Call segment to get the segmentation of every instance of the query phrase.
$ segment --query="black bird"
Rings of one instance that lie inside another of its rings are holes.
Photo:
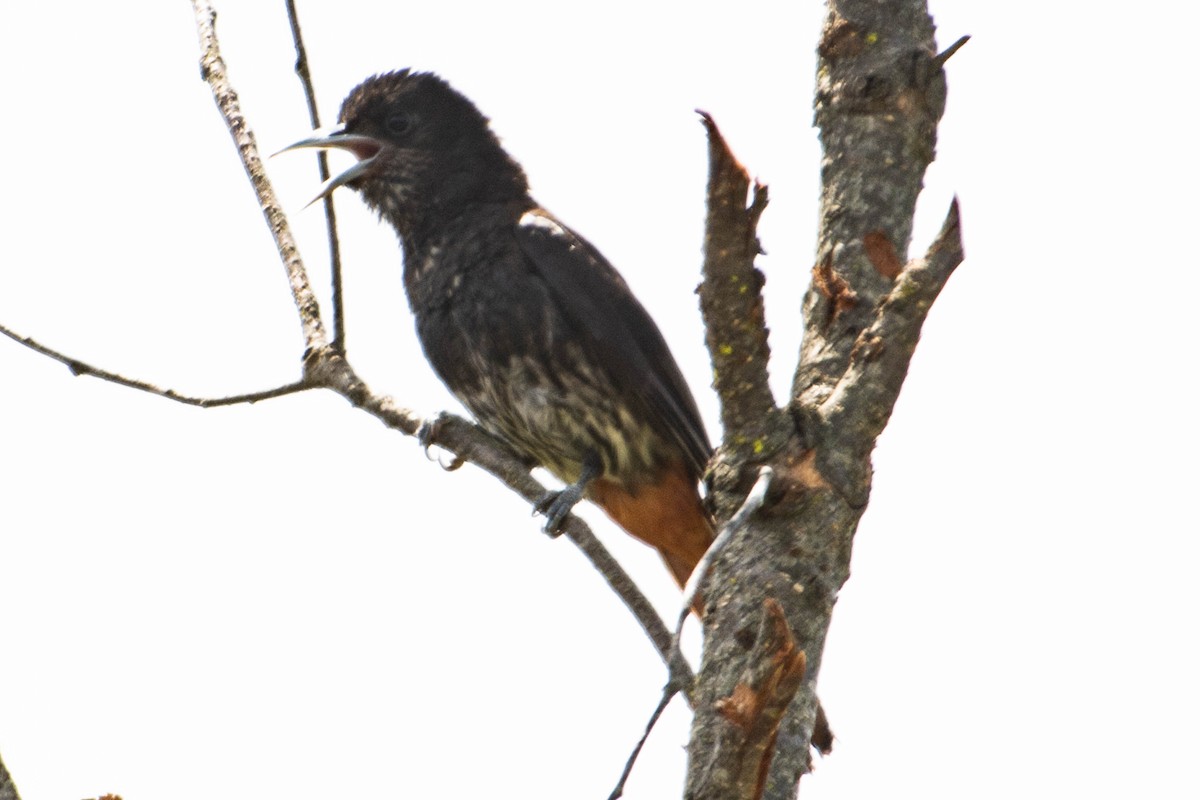
[[[403,70],[368,78],[345,98],[335,129],[291,147],[341,148],[356,154],[359,163],[327,182],[318,198],[345,184],[354,190],[395,229],[402,243],[406,290],[426,356],[442,380],[483,425],[524,458],[548,469],[568,486],[542,504],[552,531],[583,496],[598,504],[627,532],[657,549],[676,581],[683,586],[714,538],[713,522],[702,505],[698,484],[712,451],[693,397],[658,328],[615,269],[592,245],[539,206],[530,196],[524,171],[505,151],[474,104],[434,74]],[[820,706],[812,742],[824,754],[832,749],[832,734]]]
[[[590,244],[531,199],[524,171],[505,151],[474,104],[434,74],[402,70],[368,78],[345,98],[336,128],[292,147],[341,148],[357,155],[358,163],[325,184],[321,197],[344,185],[353,189],[396,230],[403,248],[405,286],[425,355],[442,380],[484,426],[529,461],[545,467],[568,486],[542,504],[552,531],[582,496],[594,501],[629,533],[657,549],[676,580],[683,585],[714,538],[712,522],[701,503],[698,482],[712,451],[693,397],[658,328],[613,266]]]

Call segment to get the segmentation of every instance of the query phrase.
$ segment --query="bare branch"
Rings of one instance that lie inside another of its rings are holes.
[[[210,86],[217,105],[231,134],[286,269],[294,301],[298,310],[307,352],[325,345],[326,336],[317,301],[311,289],[303,263],[284,214],[265,172],[253,134],[241,111],[238,97],[227,77],[215,29],[216,14],[208,0],[193,0],[201,51],[201,76]]]
[[[322,198],[326,223],[327,239],[329,244],[332,293],[331,298],[333,337],[332,345],[340,352],[346,353],[346,337],[344,317],[342,266],[335,208],[332,195],[328,194]],[[321,128],[320,117],[297,12],[294,0],[287,0],[286,5],[290,28],[297,56],[295,70],[301,82],[312,129]],[[322,184],[330,178],[327,153],[319,149],[316,153],[319,177]]]
[[[166,398],[182,404],[206,408],[251,403],[297,393],[315,387],[303,379],[294,383],[263,391],[218,398],[208,398],[184,395],[170,389],[163,389],[151,383],[129,378],[113,372],[96,367],[43,345],[31,338],[22,336],[0,323],[0,333],[40,354],[64,364],[76,376],[88,376],[129,388]]]
[[[704,252],[704,279],[698,290],[706,328],[706,340],[714,370],[714,385],[720,398],[725,448],[735,448],[753,457],[772,447],[762,438],[777,410],[768,382],[769,350],[762,297],[763,275],[753,264],[760,248],[756,233],[757,222],[768,202],[767,186],[756,182],[750,207],[745,206],[751,182],[746,169],[734,158],[711,115],[699,111],[709,137],[709,171]]]
[[[641,751],[662,714],[678,690],[672,687],[672,681],[669,681],[663,692],[658,704],[652,713],[646,725],[643,733],[627,760],[621,775],[616,785],[610,794],[608,800],[616,800],[623,796],[624,788]]]
[[[952,202],[943,226],[923,258],[909,263],[901,272],[892,290],[880,307],[873,324],[859,335],[851,352],[849,368],[820,409],[828,425],[838,431],[849,452],[857,454],[871,448],[888,421],[906,375],[925,319],[932,304],[964,256],[957,198]]]

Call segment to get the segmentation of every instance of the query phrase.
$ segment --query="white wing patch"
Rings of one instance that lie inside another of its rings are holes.
[[[538,228],[546,231],[556,236],[561,236],[565,235],[565,231],[558,223],[536,210],[531,210],[524,213],[519,221],[519,225],[525,227]]]

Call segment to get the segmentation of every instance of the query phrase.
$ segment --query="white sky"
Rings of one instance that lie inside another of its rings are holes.
[[[1194,4],[1028,3],[934,3],[943,47],[965,32],[975,37],[949,64],[950,98],[913,245],[923,250],[955,192],[961,197],[968,257],[933,310],[895,416],[876,453],[876,483],[826,653],[820,688],[840,742],[803,789],[807,800],[892,795],[932,798],[1198,797],[1197,566],[1194,306],[1200,286],[1196,245],[1195,61],[1185,44],[1200,22]],[[4,339],[0,346],[0,750],[26,800],[55,800],[118,792],[127,800],[207,798],[606,797],[665,677],[641,631],[568,542],[545,539],[524,505],[474,468],[444,474],[415,445],[330,395],[312,394],[241,408],[201,411],[83,378]],[[813,255],[819,152],[810,122],[813,51],[823,12],[818,3],[608,3],[588,13],[556,2],[420,4],[344,1],[301,8],[327,123],[346,91],[369,73],[409,65],[439,71],[479,104],[530,175],[537,197],[610,256],[657,318],[717,432],[696,300],[705,162],[696,106],[712,111],[745,164],[770,184],[773,202],[761,226],[777,390],[786,391],[800,338],[798,307]],[[267,388],[295,378],[302,345],[280,267],[199,70],[189,3],[10,3],[0,33],[0,142],[7,157],[0,211],[0,321],[84,360],[188,393],[219,395]],[[339,197],[347,262],[351,359],[371,385],[424,412],[455,406],[419,356],[402,292],[395,239],[348,193]],[[221,2],[224,57],[263,148],[269,153],[307,133],[281,2]],[[631,800],[680,795],[689,714],[676,703],[654,735],[626,791]],[[665,614],[678,595],[654,555],[584,511]],[[294,154],[269,165],[289,209],[300,209],[318,185],[309,157]],[[325,285],[320,213],[292,215],[315,283]]]

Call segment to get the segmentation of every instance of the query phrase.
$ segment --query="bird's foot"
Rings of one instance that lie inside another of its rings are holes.
[[[548,517],[543,531],[552,536],[559,536],[567,517],[584,496],[588,485],[602,473],[602,467],[599,457],[590,451],[584,455],[581,472],[577,481],[560,490],[546,492],[534,503],[534,513],[543,513]]]
[[[541,513],[546,515],[547,519],[543,529],[545,533],[555,537],[561,534],[567,517],[575,505],[583,498],[584,488],[577,483],[568,486],[561,490],[546,491],[534,504],[534,514]]]

